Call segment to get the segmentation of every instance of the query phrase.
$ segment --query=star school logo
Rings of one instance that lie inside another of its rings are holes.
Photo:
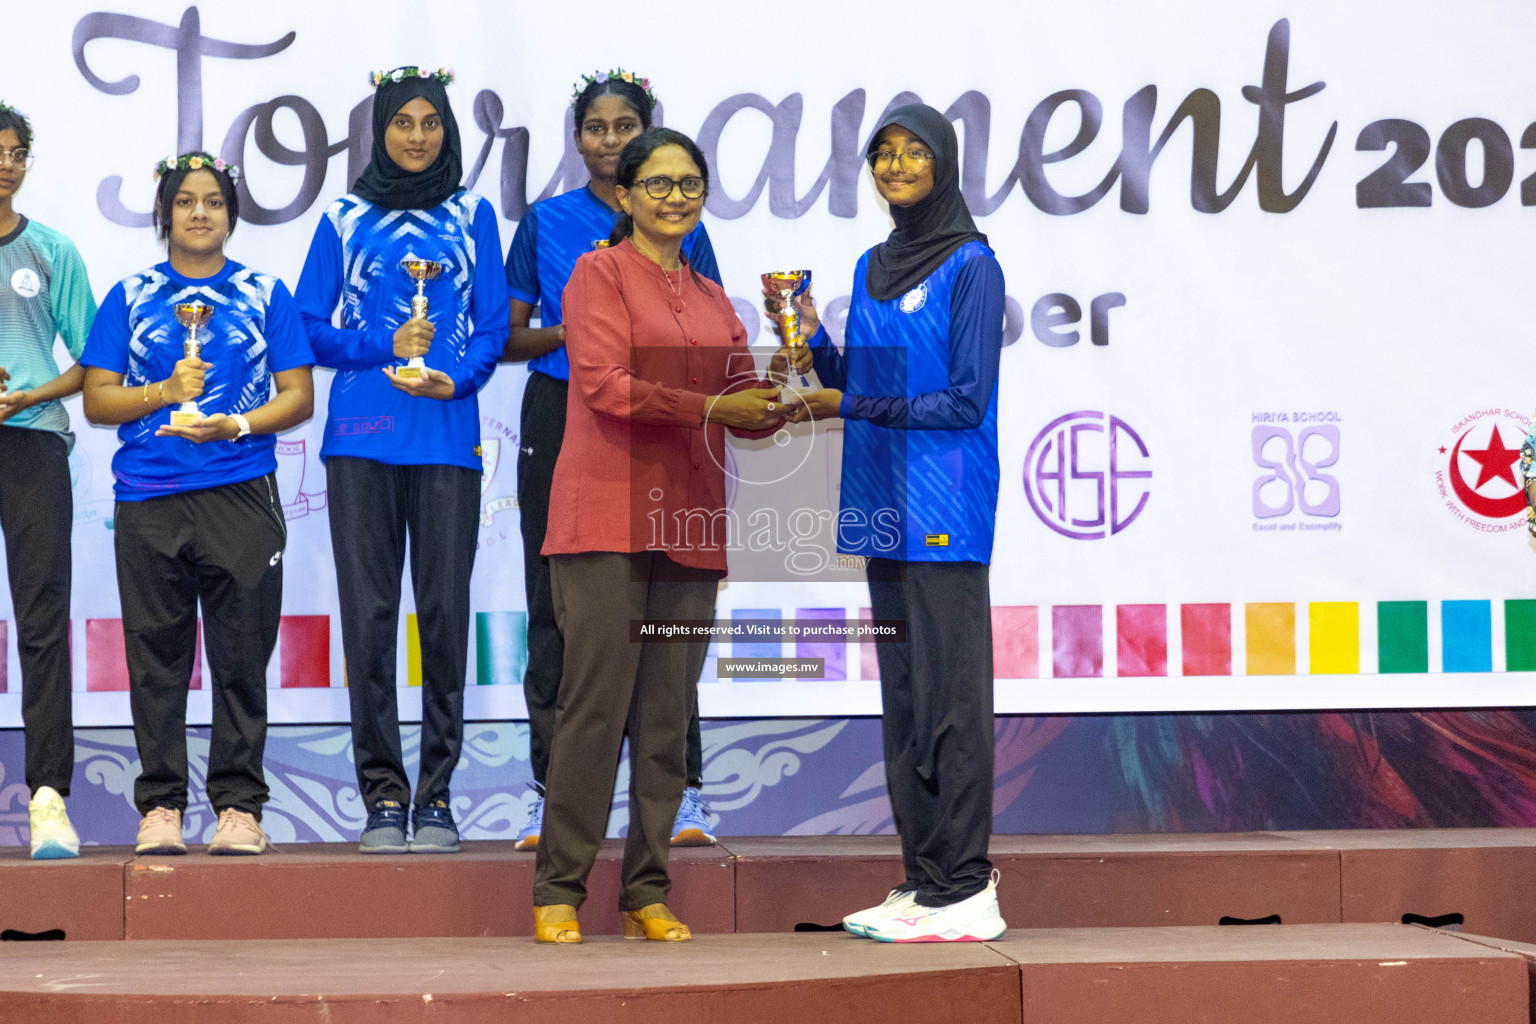
[[[1487,409],[1468,414],[1455,424],[1437,447],[1435,458],[1437,489],[1446,509],[1453,517],[1479,532],[1502,533],[1523,528],[1526,502],[1517,466],[1520,456],[1520,444],[1525,432],[1524,417],[1510,410]]]
[[[928,291],[926,283],[922,283],[917,286],[902,296],[899,307],[903,313],[912,314],[922,309],[926,301]]]

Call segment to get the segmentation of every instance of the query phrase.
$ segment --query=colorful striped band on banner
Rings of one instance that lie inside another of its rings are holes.
[[[864,680],[876,680],[880,678],[876,645],[872,643],[860,643],[859,650],[860,678]],[[861,623],[867,624],[872,622],[872,608],[859,608],[859,619]]]
[[[1536,600],[1505,600],[1505,637],[1506,671],[1527,671],[1536,670]]]
[[[281,688],[327,688],[330,684],[330,617],[326,615],[297,615],[281,617],[279,631],[279,679]]]
[[[730,658],[776,659],[782,657],[782,646],[779,640],[762,640],[733,638],[730,645]],[[780,608],[739,608],[732,611],[731,620],[733,624],[756,620],[780,620],[782,613]],[[737,677],[737,681],[747,681],[751,679],[772,679],[777,682],[777,677]]]
[[[991,613],[994,677],[1005,679],[1032,679],[1039,677],[1039,626],[1037,606],[992,606]]]
[[[1441,603],[1442,652],[1443,672],[1492,672],[1492,625],[1491,602],[1484,600],[1454,600]]]
[[[1378,672],[1385,674],[1412,673],[1427,673],[1429,669],[1428,624],[1428,601],[1383,601],[1377,603],[1377,630]]]
[[[824,672],[819,678],[832,681],[842,681],[847,679],[847,641],[843,639],[831,640],[816,640],[808,642],[797,641],[795,658],[800,659],[824,658]],[[796,624],[813,625],[820,622],[835,622],[840,624],[845,620],[846,612],[844,608],[801,608],[796,610]]]
[[[1162,604],[1145,604],[1141,605],[1118,605],[1116,610],[1117,652],[1117,675],[1123,677],[1159,677],[1168,675],[1167,606]]]
[[[418,621],[418,616],[413,613],[407,615],[406,629],[407,649],[407,686],[418,687],[422,685],[422,663]]]
[[[1360,663],[1359,603],[1355,602],[1315,602],[1308,605],[1310,671],[1314,674],[1358,674]]]
[[[1180,619],[1182,664],[1184,676],[1228,676],[1232,674],[1231,604],[1181,604]]]
[[[1084,678],[1103,677],[1103,626],[1102,605],[1069,605],[1052,607],[1052,638],[1053,676],[1059,678]]]
[[[525,612],[477,612],[475,619],[477,685],[522,685],[527,662],[527,616]]]
[[[1288,603],[1249,603],[1245,608],[1247,675],[1290,675],[1296,672],[1296,644],[1295,605]]]

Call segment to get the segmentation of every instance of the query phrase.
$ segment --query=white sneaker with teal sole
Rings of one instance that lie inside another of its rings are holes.
[[[67,815],[63,799],[53,787],[43,786],[38,789],[29,802],[29,813],[31,836],[31,857],[38,860],[75,858],[79,856],[80,840]]]
[[[519,833],[516,840],[515,849],[521,851],[533,850],[537,848],[542,830],[542,825],[544,798],[541,793],[536,793],[525,824]]]
[[[895,915],[904,911],[913,904],[913,892],[893,889],[880,905],[850,914],[843,919],[843,926],[846,931],[860,937],[867,937],[867,930],[870,923],[881,918]]]
[[[868,923],[866,930],[867,937],[886,942],[922,942],[991,941],[1003,935],[1007,927],[1000,913],[996,892],[999,875],[995,869],[985,890],[965,900],[945,907],[929,908],[914,903],[895,915],[883,917]]]

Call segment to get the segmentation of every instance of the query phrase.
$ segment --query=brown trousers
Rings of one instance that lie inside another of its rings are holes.
[[[627,732],[630,742],[629,826],[624,851],[619,909],[624,912],[667,900],[671,831],[685,784],[685,736],[707,647],[706,642],[631,642],[630,621],[713,620],[719,573],[682,567],[660,552],[624,553],[593,552],[549,557],[555,612],[565,645],[534,890],[534,905],[568,904],[579,907],[586,897],[586,880],[606,831],[622,742]]]

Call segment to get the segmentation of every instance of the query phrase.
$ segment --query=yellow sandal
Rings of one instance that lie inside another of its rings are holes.
[[[579,923],[576,916],[576,907],[564,904],[542,906],[535,906],[535,940],[541,943],[578,943],[582,941]]]
[[[691,932],[688,926],[677,920],[662,902],[649,905],[638,910],[623,912],[625,939],[642,938],[649,940],[674,942],[691,941]]]

